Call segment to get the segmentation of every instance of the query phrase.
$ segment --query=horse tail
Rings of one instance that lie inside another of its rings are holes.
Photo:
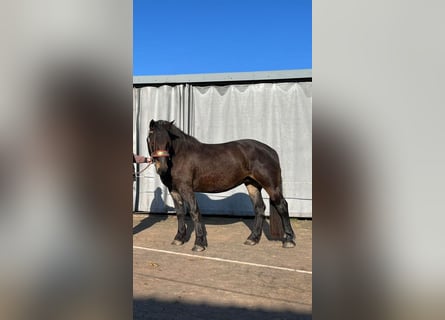
[[[270,229],[271,239],[276,240],[282,240],[284,233],[284,231],[282,223],[282,219],[277,210],[275,206],[270,199],[269,202],[270,214],[269,219]]]
[[[276,203],[272,202],[271,198],[269,200],[270,215],[269,217],[270,229],[271,239],[276,240],[282,240],[284,233],[283,223],[281,215],[278,212],[276,207]],[[279,190],[279,194],[283,194],[282,178],[280,174]]]

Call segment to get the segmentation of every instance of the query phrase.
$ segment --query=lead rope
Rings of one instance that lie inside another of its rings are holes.
[[[147,163],[147,166],[143,169],[137,172],[135,172],[134,176],[136,177],[140,177],[142,173],[150,167],[153,163],[153,162],[152,158],[148,157],[150,158],[145,157],[145,161],[144,162],[140,162],[136,161],[135,163],[138,164],[143,163]]]
[[[136,177],[140,177],[141,172],[142,173],[147,169],[154,163],[150,161],[145,168],[141,170],[138,172],[136,172]]]

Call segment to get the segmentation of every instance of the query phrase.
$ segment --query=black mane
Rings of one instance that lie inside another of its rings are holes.
[[[160,125],[161,126],[167,130],[170,135],[170,136],[174,138],[171,140],[182,139],[195,144],[200,143],[197,139],[185,133],[173,124],[173,122],[163,121],[165,120],[161,120],[159,121],[158,121]]]

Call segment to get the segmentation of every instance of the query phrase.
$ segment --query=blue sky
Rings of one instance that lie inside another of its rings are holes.
[[[312,1],[301,0],[133,0],[133,75],[157,75],[226,72],[257,71],[312,68]]]

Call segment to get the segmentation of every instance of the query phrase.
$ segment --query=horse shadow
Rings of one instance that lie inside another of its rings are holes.
[[[205,193],[195,193],[196,198],[202,215],[202,220],[204,223],[204,232],[205,230],[205,225],[225,225],[237,223],[241,220],[252,233],[253,229],[254,217],[255,216],[252,203],[250,197],[244,193],[236,193],[225,198],[216,200],[209,198]],[[137,225],[133,229],[133,235],[151,227],[155,224],[162,221],[167,220],[169,213],[176,209],[166,205],[162,197],[162,190],[158,187],[154,193],[155,196],[150,206],[150,213],[148,217],[144,219]],[[187,227],[187,232],[185,241],[189,241],[194,230],[194,224],[188,212],[185,219]],[[263,234],[268,240],[272,240],[269,222],[266,218],[263,227]],[[164,207],[164,212],[159,209]]]

